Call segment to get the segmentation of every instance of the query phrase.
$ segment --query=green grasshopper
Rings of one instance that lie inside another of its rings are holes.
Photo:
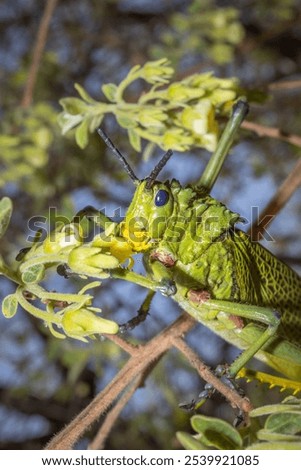
[[[136,274],[135,281],[154,291],[159,289],[163,294],[171,296],[181,307],[198,321],[230,343],[245,351],[227,368],[227,376],[233,379],[252,357],[256,357],[292,381],[301,381],[301,277],[257,242],[253,242],[247,234],[234,226],[242,220],[240,215],[229,210],[225,205],[208,195],[218,176],[235,134],[246,114],[248,106],[244,100],[239,100],[235,106],[231,117],[222,135],[216,150],[197,184],[184,187],[176,180],[161,182],[155,179],[172,154],[169,150],[147,178],[139,181],[125,159],[102,130],[98,129],[100,136],[120,160],[136,186],[136,190],[124,220],[118,226],[118,232],[132,247],[133,253],[143,252],[148,279]],[[131,326],[141,321],[136,319]]]

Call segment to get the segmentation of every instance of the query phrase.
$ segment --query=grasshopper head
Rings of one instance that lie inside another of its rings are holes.
[[[147,178],[139,183],[133,198],[121,227],[122,234],[133,247],[135,251],[146,251],[155,245],[157,241],[161,238],[166,229],[169,220],[173,213],[174,208],[173,185],[178,183],[174,181],[170,184],[169,182],[164,183],[156,181],[149,187],[149,179]]]
[[[171,186],[169,182],[163,183],[155,180],[161,170],[172,155],[172,151],[168,150],[147,178],[139,182],[135,193],[132,202],[129,207],[124,221],[121,225],[121,231],[123,235],[136,252],[146,251],[155,245],[157,241],[161,238],[166,229],[168,221],[173,212],[174,206],[174,200],[172,190],[172,185],[178,184],[174,181]]]
[[[136,252],[145,251],[152,247],[161,236],[167,226],[167,222],[173,211],[173,197],[170,184],[157,182],[156,178],[171,156],[172,150],[167,151],[148,177],[144,180],[138,179],[125,158],[100,127],[97,132],[117,158],[120,160],[125,170],[137,188],[132,201],[126,215],[125,219],[120,226],[122,235]]]

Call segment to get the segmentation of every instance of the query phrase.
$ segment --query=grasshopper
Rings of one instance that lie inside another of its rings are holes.
[[[248,106],[245,100],[241,99],[234,106],[232,115],[222,135],[216,150],[197,184],[184,187],[176,180],[161,182],[157,180],[157,176],[172,154],[169,150],[146,179],[139,180],[123,156],[101,129],[97,131],[121,162],[137,188],[123,221],[118,225],[117,234],[125,239],[132,248],[133,253],[143,252],[147,278],[133,273],[136,282],[154,291],[158,290],[174,299],[188,314],[230,343],[244,351],[227,369],[227,377],[234,378],[250,359],[255,356],[291,381],[301,382],[301,313],[301,277],[258,242],[253,242],[245,232],[235,227],[242,220],[239,214],[233,212],[209,194],[221,170],[223,162],[233,141],[235,134],[246,114]],[[136,317],[131,326],[139,322]]]

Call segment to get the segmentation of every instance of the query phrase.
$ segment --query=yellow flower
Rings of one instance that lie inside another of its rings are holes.
[[[50,233],[43,243],[43,248],[45,253],[49,254],[53,254],[58,253],[62,251],[66,251],[71,250],[82,243],[82,239],[83,235],[81,227],[77,224],[68,224],[57,230]]]
[[[154,84],[159,82],[163,83],[167,83],[174,72],[173,68],[169,66],[169,61],[165,57],[161,59],[147,62],[139,71],[139,76],[149,83]]]
[[[116,334],[120,328],[116,322],[102,318],[96,315],[92,309],[81,308],[76,310],[66,310],[62,319],[62,326],[66,335],[80,340],[85,341],[85,336],[92,336],[96,334]]]
[[[139,112],[138,116],[138,120],[140,124],[148,129],[151,127],[159,128],[163,128],[165,126],[164,121],[168,118],[167,114],[159,110],[155,109],[143,109]]]
[[[103,270],[108,270],[116,268],[119,266],[119,260],[114,256],[109,253],[104,253],[101,248],[90,246],[91,245],[85,246],[84,245],[79,247],[74,248],[70,253],[68,259],[68,264],[71,269],[76,273],[88,276],[92,276],[100,278],[105,278],[109,277],[109,273]]]
[[[184,151],[188,149],[193,145],[194,141],[193,137],[188,135],[184,133],[183,129],[175,127],[174,127],[169,130],[165,132],[162,138],[162,144],[163,148],[167,149],[171,148],[171,149],[180,151]]]
[[[172,84],[171,84],[166,91],[167,95],[167,96],[170,100],[174,100],[180,102],[187,101],[200,98],[205,94],[205,91],[201,88],[193,88],[189,86],[182,82],[176,82]]]
[[[208,99],[202,99],[195,107],[188,107],[183,110],[179,117],[179,122],[197,138],[197,142],[210,151],[214,151],[216,147],[218,132],[218,127],[215,119],[214,108],[210,100]]]

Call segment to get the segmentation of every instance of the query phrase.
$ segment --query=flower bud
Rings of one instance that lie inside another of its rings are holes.
[[[165,149],[172,148],[173,150],[184,151],[188,149],[192,146],[194,141],[193,140],[192,136],[186,135],[183,130],[184,129],[174,127],[169,130],[165,132],[162,138],[162,144]]]
[[[58,253],[62,251],[69,251],[82,243],[82,231],[81,227],[77,224],[72,224],[65,225],[58,230],[51,232],[48,236],[43,243],[43,248],[45,253],[49,254],[53,254]]]
[[[159,82],[163,83],[167,83],[174,72],[173,68],[169,66],[169,61],[165,58],[161,59],[147,62],[141,69],[139,72],[140,77],[149,83],[154,84]]]
[[[77,310],[66,310],[63,317],[62,322],[62,326],[66,335],[78,339],[84,340],[84,337],[89,336],[96,334],[115,334],[118,332],[119,328],[117,323],[113,321],[102,318],[98,316],[92,311],[86,308],[81,308]]]
[[[69,255],[68,260],[68,264],[71,269],[76,273],[85,275],[90,276],[94,276],[102,278],[110,277],[108,273],[104,272],[104,270],[108,270],[116,268],[119,266],[119,260],[114,256],[109,253],[103,253],[102,249],[97,247],[83,245],[79,247],[74,248]]]

